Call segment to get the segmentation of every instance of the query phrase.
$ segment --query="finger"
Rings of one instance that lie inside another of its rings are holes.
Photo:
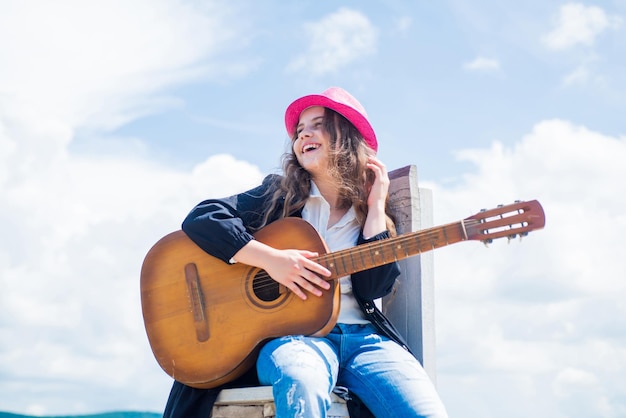
[[[321,296],[322,292],[319,287],[316,286],[310,281],[306,278],[302,277],[298,284],[300,288],[310,293],[315,296]]]
[[[299,250],[300,254],[306,258],[302,265],[305,269],[309,270],[326,277],[329,277],[331,274],[330,270],[329,270],[320,264],[310,259],[319,255],[317,252],[313,252],[306,250]]]
[[[331,275],[331,271],[326,268],[320,264],[312,261],[310,260],[306,260],[308,261],[304,263],[303,267],[307,270],[312,272],[316,274],[319,274],[323,276],[328,277]]]
[[[297,271],[291,280],[286,286],[302,299],[306,300],[306,294],[303,292],[306,291],[316,296],[321,296],[322,292],[319,288],[327,290],[330,288],[330,283],[320,277],[308,269],[304,266],[293,265]]]
[[[319,254],[320,253],[306,250],[299,250],[299,253],[306,258],[310,259],[311,258],[317,257]]]
[[[302,274],[302,277],[310,283],[316,286],[316,289],[321,288],[327,290],[330,288],[330,283],[326,280],[320,277],[316,274],[311,271],[307,271],[307,273]]]
[[[307,296],[302,290],[296,283],[293,283],[287,287],[298,297],[303,300],[307,300]]]
[[[379,166],[368,162],[367,166],[374,174],[375,179],[374,180],[375,183],[380,183],[382,180],[386,175],[385,171]]]
[[[368,161],[368,167],[374,169],[374,167],[378,170],[379,170],[381,174],[386,175],[387,170],[385,164],[381,161],[375,158],[371,157]]]
[[[320,290],[314,286],[304,278],[300,276],[287,283],[284,284],[289,290],[302,300],[306,300],[308,297],[306,292],[310,293],[316,296],[321,296],[321,290]]]
[[[318,266],[325,271],[329,272],[327,269],[312,259],[318,257],[320,253],[306,250],[299,250],[300,254],[305,257],[307,261],[306,265],[307,267],[311,265],[310,263],[312,263]]]
[[[374,166],[369,166],[368,164],[368,168],[373,172],[374,176],[374,183],[379,182],[380,182],[381,177],[382,173],[378,167]]]

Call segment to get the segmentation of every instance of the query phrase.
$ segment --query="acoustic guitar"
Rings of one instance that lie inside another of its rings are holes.
[[[188,238],[184,232],[176,231],[160,239],[147,253],[141,269],[141,299],[144,322],[150,345],[158,363],[172,378],[193,387],[212,388],[233,380],[253,366],[262,343],[271,338],[295,334],[325,336],[334,326],[338,316],[340,295],[338,281],[340,277],[407,258],[440,247],[467,240],[489,241],[502,237],[513,238],[544,227],[545,219],[541,205],[535,200],[485,210],[458,222],[413,232],[331,253],[312,226],[300,218],[285,218],[272,223],[257,232],[254,238],[277,249],[298,248],[320,253],[314,260],[331,271],[331,288],[320,297],[310,297],[304,301],[273,280],[264,270],[243,264],[228,264],[207,254]]]

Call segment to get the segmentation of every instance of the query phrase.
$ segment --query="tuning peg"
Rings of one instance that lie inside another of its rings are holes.
[[[483,243],[488,249],[489,245],[494,241],[491,239],[485,239],[487,240],[482,240]]]

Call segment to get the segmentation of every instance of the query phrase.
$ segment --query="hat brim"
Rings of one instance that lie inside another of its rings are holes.
[[[314,94],[301,97],[290,104],[285,113],[285,125],[290,138],[294,137],[301,113],[308,108],[316,106],[320,106],[329,108],[337,112],[350,121],[361,134],[369,147],[377,151],[378,145],[375,133],[371,125],[365,116],[353,108],[342,103],[337,102],[323,95]]]

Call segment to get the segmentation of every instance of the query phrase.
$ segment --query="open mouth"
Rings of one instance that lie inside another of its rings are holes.
[[[305,144],[302,149],[302,153],[304,153],[318,149],[321,145],[317,143],[307,143],[309,144]]]

